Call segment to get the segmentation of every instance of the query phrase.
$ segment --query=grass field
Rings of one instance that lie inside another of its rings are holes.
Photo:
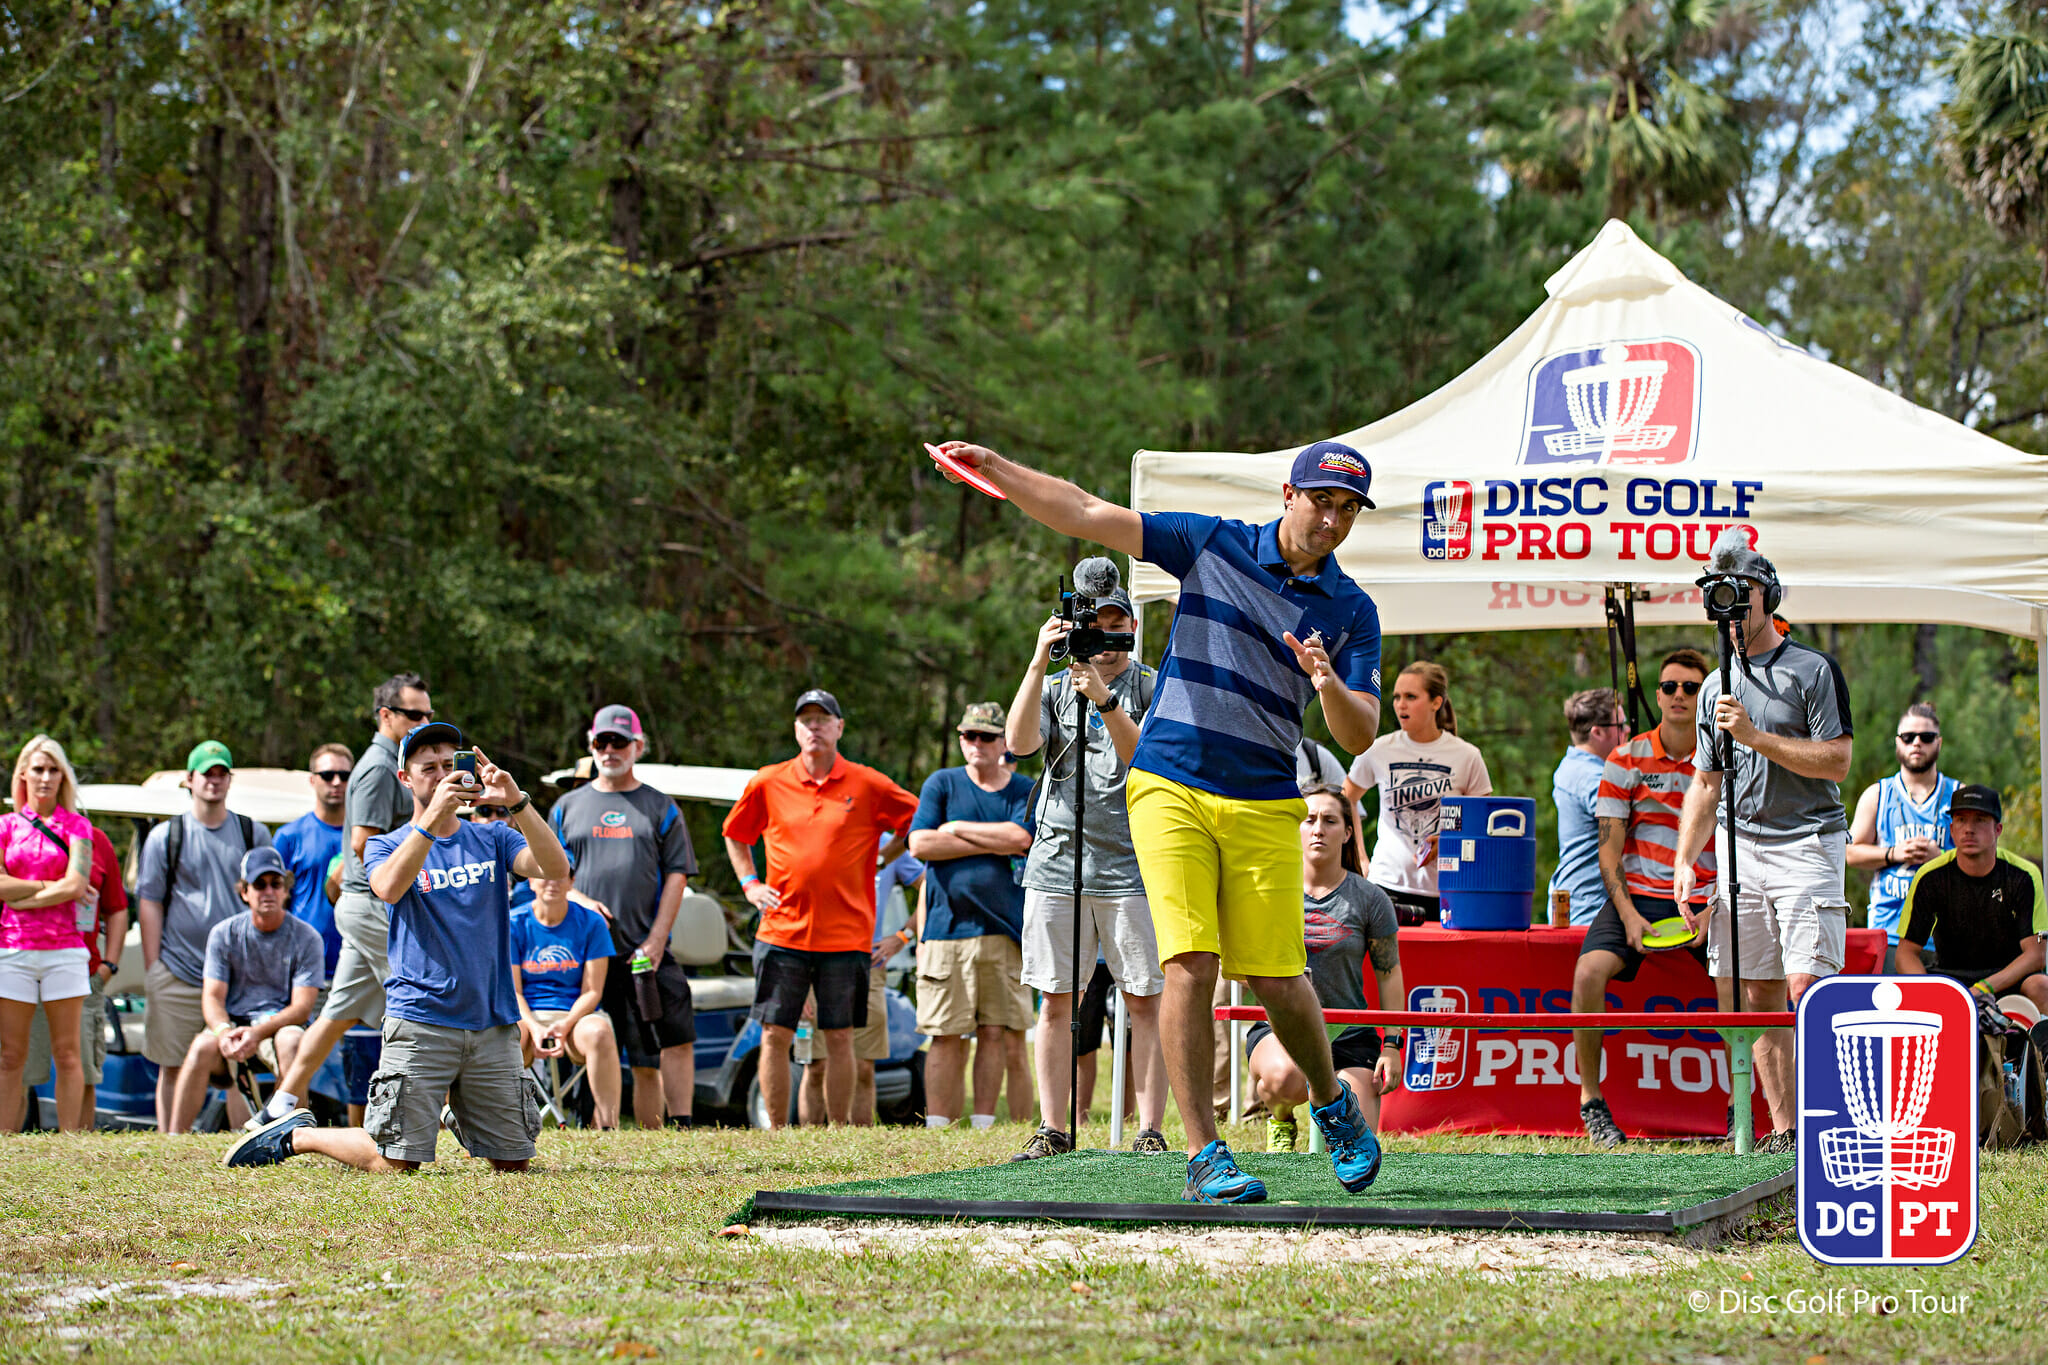
[[[1799,1248],[1782,1202],[1735,1240],[1707,1252],[1660,1240],[1585,1235],[1249,1231],[1190,1233],[814,1224],[720,1237],[725,1217],[753,1191],[987,1164],[1012,1152],[1028,1130],[1005,1124],[991,1131],[546,1133],[534,1173],[503,1177],[460,1155],[412,1177],[368,1178],[308,1157],[274,1169],[229,1173],[215,1164],[228,1139],[97,1134],[0,1139],[6,1175],[0,1202],[0,1360],[370,1362],[628,1359],[978,1361],[1344,1360],[1777,1362],[2038,1361],[2048,1356],[2048,1152],[1986,1156],[1982,1236],[1962,1263],[1924,1272],[1817,1267]],[[1583,1143],[1521,1139],[1394,1138],[1389,1163],[1415,1151],[1591,1152]],[[1248,1124],[1232,1140],[1251,1150],[1259,1141]]]

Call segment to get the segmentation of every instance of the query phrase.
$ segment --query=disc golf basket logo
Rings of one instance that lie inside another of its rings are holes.
[[[1436,481],[1425,486],[1423,501],[1423,556],[1426,560],[1449,561],[1465,560],[1472,553],[1473,519],[1472,485],[1466,481]]]
[[[1833,977],[1813,984],[1798,1006],[1799,1230],[1802,1243],[1818,1260],[1839,1264],[1940,1264],[1960,1257],[1975,1237],[1977,1209],[1976,1112],[1978,1029],[1968,990],[1946,977]]]
[[[1426,1026],[1414,1030],[1409,1042],[1404,1078],[1407,1089],[1418,1092],[1446,1090],[1461,1084],[1465,1074],[1465,1031]],[[1463,988],[1452,986],[1419,986],[1409,991],[1408,1008],[1412,1011],[1431,1013],[1459,1013],[1468,1011],[1468,996]]]
[[[1589,462],[1623,465],[1665,465],[1681,463],[1692,457],[1697,427],[1699,356],[1691,344],[1673,339],[1638,342],[1616,342],[1546,357],[1532,373],[1523,438],[1522,464]]]
[[[1840,1014],[1833,1021],[1835,1064],[1853,1125],[1821,1129],[1818,1137],[1825,1178],[1833,1185],[1858,1190],[1893,1184],[1914,1189],[1945,1184],[1952,1168],[1957,1136],[1952,1129],[1923,1126],[1940,1049],[1941,1016],[1936,1013],[1901,1009],[1902,992],[1896,984],[1884,981],[1872,990],[1874,1009]]]

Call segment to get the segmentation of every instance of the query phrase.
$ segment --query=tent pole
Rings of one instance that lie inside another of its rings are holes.
[[[2037,669],[2037,725],[2039,732],[2039,763],[2042,782],[2041,808],[2042,858],[2048,861],[2048,610],[2036,609]]]

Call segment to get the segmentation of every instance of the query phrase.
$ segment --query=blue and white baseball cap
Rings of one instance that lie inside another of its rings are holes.
[[[1377,506],[1369,494],[1372,477],[1370,465],[1356,450],[1340,442],[1326,440],[1314,443],[1303,449],[1294,460],[1288,482],[1295,489],[1343,488],[1358,494],[1367,510]]]

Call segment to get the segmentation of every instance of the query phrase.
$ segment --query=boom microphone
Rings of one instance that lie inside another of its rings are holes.
[[[1730,526],[1718,537],[1711,550],[1709,572],[1716,575],[1744,573],[1753,559],[1747,537],[1740,527]]]
[[[1120,589],[1120,573],[1113,560],[1102,556],[1094,556],[1081,561],[1074,567],[1074,590],[1082,596],[1099,599],[1115,593]]]

